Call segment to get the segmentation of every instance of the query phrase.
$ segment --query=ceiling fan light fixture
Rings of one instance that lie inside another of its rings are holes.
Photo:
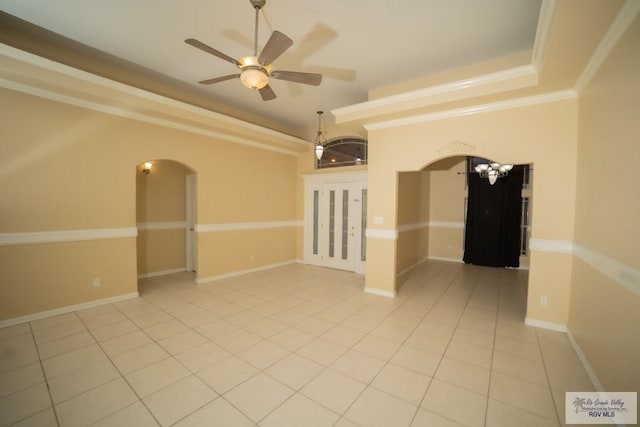
[[[304,84],[318,86],[322,80],[322,75],[317,73],[310,73],[280,70],[272,72],[272,62],[293,45],[293,40],[279,31],[274,30],[258,56],[258,35],[259,13],[261,9],[265,4],[267,0],[249,0],[255,10],[254,45],[253,55],[244,57],[238,60],[194,38],[185,38],[185,43],[235,65],[241,70],[240,74],[232,74],[199,81],[199,83],[208,85],[229,80],[240,77],[242,83],[246,88],[258,90],[263,101],[268,101],[276,98],[276,95],[269,85],[270,78]]]
[[[269,77],[265,71],[258,67],[249,66],[243,70],[240,76],[241,81],[246,88],[254,89],[258,90],[264,88],[269,82]]]

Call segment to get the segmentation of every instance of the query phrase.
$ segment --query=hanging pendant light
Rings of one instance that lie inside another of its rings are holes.
[[[324,151],[324,146],[326,142],[326,139],[323,134],[321,128],[321,118],[324,111],[317,111],[318,117],[318,128],[317,135],[314,142],[315,146],[315,152],[317,160],[320,161],[323,155]]]
[[[486,163],[480,164],[475,167],[475,171],[478,173],[481,178],[488,178],[490,185],[494,185],[498,178],[505,177],[513,167],[512,163],[503,165],[499,163],[495,162],[491,162],[487,164]]]

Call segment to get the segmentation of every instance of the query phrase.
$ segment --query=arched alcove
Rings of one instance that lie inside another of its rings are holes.
[[[185,271],[196,271],[196,249],[194,231],[196,209],[195,184],[195,171],[190,167],[180,162],[167,159],[154,159],[142,163],[136,166],[136,221],[138,230],[137,245],[137,269],[139,278],[150,277]]]
[[[463,262],[465,246],[465,238],[468,192],[467,180],[470,174],[476,174],[470,156],[455,155],[428,162],[420,170],[397,172],[397,226],[398,234],[396,247],[398,287],[402,282],[404,273],[410,272],[413,267],[427,259],[455,262]],[[512,214],[518,216],[511,219],[520,223],[520,230],[513,237],[519,239],[521,251],[519,259],[521,268],[528,269],[529,264],[528,241],[532,202],[532,183],[528,179],[522,187],[521,194],[522,199],[518,204],[522,211]],[[531,168],[525,164],[526,171],[530,174]]]

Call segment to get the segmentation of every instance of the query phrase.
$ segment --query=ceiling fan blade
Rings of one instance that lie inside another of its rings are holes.
[[[267,85],[260,89],[259,88],[259,92],[263,100],[264,101],[268,101],[276,98],[276,95],[269,85]]]
[[[279,31],[274,31],[264,47],[258,58],[258,62],[263,65],[269,65],[290,47],[293,45],[293,40]]]
[[[233,75],[228,75],[210,79],[199,81],[198,83],[206,85],[208,85],[236,78],[240,77],[240,74],[231,74]]]
[[[322,74],[288,71],[273,71],[270,76],[277,79],[283,80],[310,85],[317,86],[321,83],[322,79]]]
[[[237,60],[219,51],[203,43],[196,39],[190,38],[185,40],[185,44],[186,43],[203,51],[218,57],[219,58],[232,63],[238,66],[241,64]]]

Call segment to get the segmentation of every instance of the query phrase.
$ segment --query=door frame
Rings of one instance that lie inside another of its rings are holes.
[[[186,175],[186,225],[185,229],[186,237],[186,271],[188,272],[197,271],[197,238],[195,230],[197,208],[196,210],[197,190],[197,174]]]
[[[350,186],[353,188],[367,188],[367,171],[357,171],[355,172],[344,172],[303,175],[304,183],[304,243],[303,247],[304,259],[304,264],[309,264],[323,266],[332,267],[331,263],[325,262],[320,255],[313,254],[313,219],[314,215],[313,208],[313,192],[332,185],[339,185]],[[361,260],[361,244],[349,245],[356,250],[349,255],[354,257],[352,265],[347,271],[352,271],[358,274],[365,274],[366,262]],[[363,238],[364,230],[356,230],[355,235],[359,239]],[[358,201],[362,204],[362,199]]]

